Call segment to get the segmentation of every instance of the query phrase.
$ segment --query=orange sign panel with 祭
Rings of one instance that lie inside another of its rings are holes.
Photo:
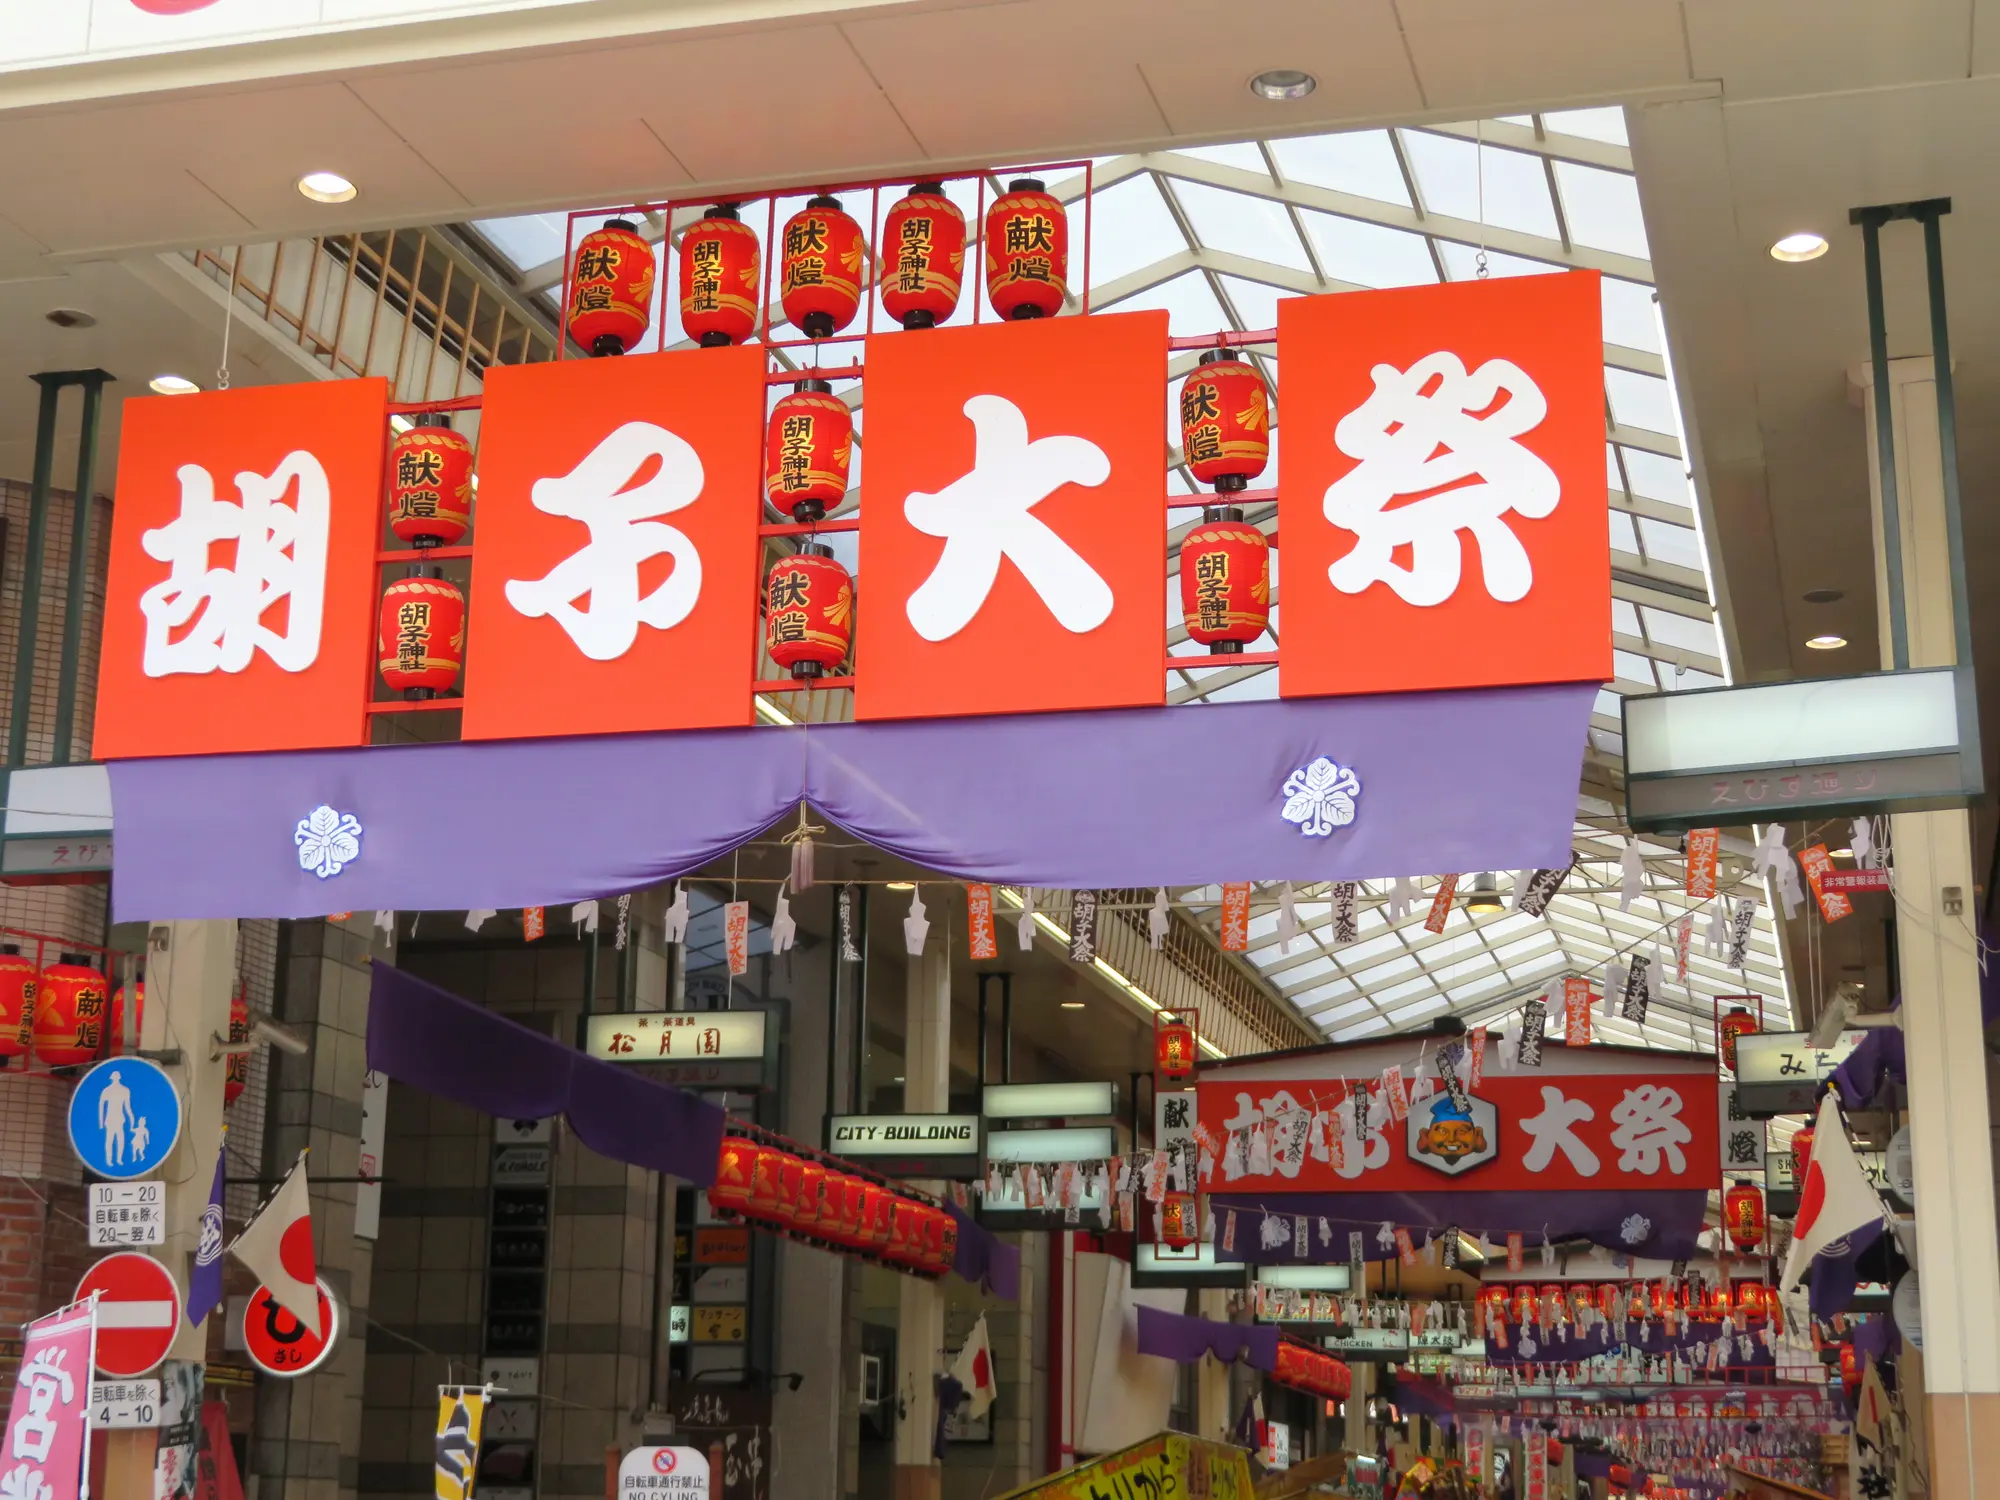
[[[487,377],[472,592],[475,603],[465,697],[465,739],[744,725],[750,721],[758,583],[764,354],[744,347],[495,368]]]
[[[1574,272],[1285,300],[1279,306],[1284,661],[1279,685],[1285,697],[1441,689],[1612,678],[1601,314],[1597,274]]]
[[[361,379],[130,400],[124,407],[93,745],[97,758],[286,750],[361,743],[377,607],[373,554],[382,522],[383,466],[388,430],[386,381]]]
[[[868,615],[856,650],[856,715],[876,719],[1160,704],[1165,693],[1164,444],[1162,426],[1168,322],[1165,312],[1140,312],[873,336],[867,342],[861,562],[867,577]]]

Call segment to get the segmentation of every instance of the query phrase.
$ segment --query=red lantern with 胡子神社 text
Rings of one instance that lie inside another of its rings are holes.
[[[456,684],[464,657],[466,607],[464,597],[456,586],[442,578],[440,569],[417,568],[414,575],[394,582],[385,591],[381,607],[378,638],[379,669],[386,684],[412,700],[428,699]]]
[[[1183,457],[1197,482],[1213,484],[1219,493],[1240,492],[1267,467],[1269,455],[1269,391],[1257,365],[1243,360],[1232,350],[1221,349],[1203,353],[1199,367],[1186,378],[1180,394],[1180,422]]]
[[[721,347],[742,343],[756,328],[761,274],[761,254],[756,232],[740,221],[737,204],[724,203],[711,206],[702,218],[686,229],[681,240],[678,289],[682,324],[685,332],[703,347]]]
[[[569,333],[576,343],[594,356],[620,355],[634,347],[648,328],[657,266],[652,246],[640,237],[632,220],[610,219],[600,228],[586,235],[578,246],[569,287]]]
[[[842,502],[848,487],[853,441],[853,416],[846,402],[833,395],[830,383],[820,380],[803,380],[775,404],[767,425],[766,458],[766,494],[773,505],[801,524],[818,521]]]
[[[38,973],[33,963],[22,955],[18,943],[0,944],[0,1058],[24,1057],[30,1050],[36,1011]]]
[[[1195,1028],[1187,1021],[1176,1015],[1161,1012],[1156,1014],[1155,1063],[1157,1076],[1170,1080],[1184,1079],[1193,1075],[1197,1061],[1197,1040]]]
[[[48,1066],[72,1066],[92,1061],[100,1055],[104,1044],[109,987],[104,975],[92,965],[86,955],[63,952],[58,963],[45,967],[39,979],[33,1042],[35,1057]]]
[[[884,308],[908,329],[927,328],[946,321],[956,309],[962,286],[967,230],[964,214],[945,196],[942,182],[928,181],[914,184],[909,193],[892,206],[885,217],[880,242],[882,249],[881,292]]]
[[[1762,1243],[1766,1235],[1767,1219],[1764,1198],[1760,1189],[1752,1184],[1739,1182],[1729,1188],[1723,1198],[1723,1222],[1732,1243],[1740,1251],[1748,1252]]]
[[[1736,1071],[1738,1039],[1744,1035],[1757,1034],[1760,1030],[1760,1020],[1747,1009],[1733,1008],[1717,1021],[1718,1050],[1725,1067],[1732,1073]]]
[[[984,262],[989,303],[1003,319],[1017,320],[1056,315],[1066,296],[1068,233],[1066,211],[1038,179],[1022,178],[1009,183],[1008,191],[988,208],[984,223]]]
[[[1242,511],[1234,507],[1210,507],[1204,511],[1204,520],[1186,534],[1179,549],[1179,575],[1184,624],[1190,638],[1209,647],[1210,654],[1239,654],[1266,631],[1270,611],[1270,546],[1260,529],[1242,519]]]
[[[395,436],[390,446],[390,492],[389,513],[391,532],[400,540],[420,549],[453,545],[463,537],[469,525],[472,501],[473,448],[468,438],[452,429],[449,416],[443,413],[419,413],[412,419],[415,425]]]
[[[846,327],[858,309],[863,281],[864,239],[860,225],[841,208],[838,198],[818,194],[786,222],[781,237],[780,298],[786,317],[811,339],[828,339]]]
[[[1199,1236],[1199,1215],[1196,1194],[1184,1192],[1167,1192],[1161,1202],[1160,1239],[1171,1248],[1183,1249],[1195,1243]]]
[[[796,680],[822,677],[846,659],[852,637],[853,590],[851,576],[824,545],[806,542],[795,555],[781,558],[769,569],[766,584],[766,646],[773,660]]]

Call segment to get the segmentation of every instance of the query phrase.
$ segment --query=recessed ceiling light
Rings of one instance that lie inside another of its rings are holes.
[[[1067,1000],[1060,1002],[1060,1008],[1068,1010],[1080,1009],[1085,1008],[1085,1002],[1080,1000]]]
[[[1835,634],[1821,634],[1808,639],[1805,644],[1809,649],[1822,650],[1833,650],[1845,648],[1849,644],[1846,638]]]
[[[168,373],[154,377],[149,383],[152,390],[156,393],[166,395],[182,395],[198,392],[200,388],[195,382],[177,374]]]
[[[1831,851],[1831,857],[1836,858],[1853,858],[1853,850],[1850,848],[1842,848]]]
[[[1844,591],[1837,588],[1816,588],[1807,591],[1802,595],[1803,601],[1814,604],[1828,604],[1837,602],[1844,598]]]
[[[1777,260],[1790,263],[1811,261],[1825,254],[1829,247],[1827,239],[1811,231],[1785,235],[1771,246],[1770,253]]]
[[[45,313],[45,319],[59,328],[69,329],[94,327],[98,321],[93,315],[78,309],[58,307]]]
[[[355,199],[358,190],[353,182],[337,173],[323,170],[306,173],[297,180],[298,192],[315,202],[328,203],[341,203]]]
[[[1250,81],[1249,86],[1252,92],[1262,99],[1275,102],[1294,101],[1308,96],[1316,89],[1317,81],[1313,75],[1302,71],[1287,69],[1275,69],[1256,74]]]

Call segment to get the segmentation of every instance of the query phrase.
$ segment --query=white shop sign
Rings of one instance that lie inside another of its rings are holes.
[[[161,1422],[161,1383],[157,1378],[92,1382],[90,1394],[90,1420],[93,1426],[111,1429],[141,1429],[157,1427]]]

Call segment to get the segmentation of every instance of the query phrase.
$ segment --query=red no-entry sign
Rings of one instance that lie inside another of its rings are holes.
[[[87,1272],[76,1289],[79,1300],[101,1292],[97,1315],[96,1366],[106,1377],[133,1378],[151,1371],[165,1357],[181,1324],[181,1292],[171,1273],[161,1263],[139,1252],[121,1252],[104,1257]]]
[[[317,1281],[319,1334],[315,1335],[291,1313],[279,1305],[267,1286],[260,1285],[249,1301],[244,1314],[243,1329],[247,1354],[260,1369],[283,1378],[307,1374],[326,1359],[339,1335],[338,1306],[324,1280]]]

